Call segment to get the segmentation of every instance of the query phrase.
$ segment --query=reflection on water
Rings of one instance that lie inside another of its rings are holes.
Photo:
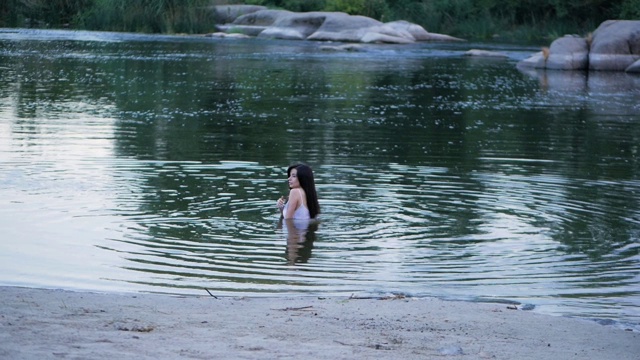
[[[279,228],[284,229],[286,233],[287,247],[286,253],[289,266],[298,263],[307,263],[311,256],[311,253],[316,236],[315,234],[318,228],[319,222],[303,219],[286,219],[281,218],[279,222]]]
[[[631,73],[619,72],[593,71],[589,72],[585,71],[562,71],[538,69],[527,69],[521,68],[520,70],[524,73],[539,81],[541,88],[576,93],[584,93],[588,91],[593,91],[599,94],[611,94],[626,93],[630,95],[637,91],[640,84],[640,77]]]
[[[564,72],[522,73],[514,65],[536,49],[484,44],[511,56],[505,60],[468,59],[462,55],[475,44],[370,45],[361,53],[325,53],[313,42],[213,39],[82,32],[0,30],[0,228],[0,283],[10,285],[201,294],[205,288],[217,294],[337,294],[397,292],[416,296],[517,301],[532,304],[541,312],[613,319],[636,326],[640,323],[640,193],[638,150],[640,139],[640,90],[637,77],[628,74]],[[307,228],[280,222],[274,199],[286,190],[285,167],[300,160],[313,165],[323,213],[320,222]]]

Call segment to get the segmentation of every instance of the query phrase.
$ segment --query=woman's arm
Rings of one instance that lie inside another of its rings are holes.
[[[287,209],[286,214],[284,211],[283,214],[283,218],[285,219],[289,219],[293,218],[294,215],[296,210],[299,206],[301,202],[300,193],[299,191],[294,191],[294,189],[290,189],[289,197]]]
[[[284,208],[286,203],[287,199],[285,196],[281,196],[278,200],[276,205],[280,211],[281,212],[281,216],[282,218]]]

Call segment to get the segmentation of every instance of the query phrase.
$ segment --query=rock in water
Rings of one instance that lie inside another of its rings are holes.
[[[604,70],[625,71],[627,68],[640,59],[640,21],[622,20],[610,20],[602,23],[593,34],[589,56],[589,69],[594,70]]]
[[[517,67],[562,70],[595,70],[640,72],[640,20],[609,20],[602,23],[596,30],[590,39],[573,36],[565,36],[554,41],[548,50],[535,54],[528,58],[519,62]]]
[[[463,41],[461,39],[442,34],[430,33],[420,26],[404,21],[397,21],[384,23],[368,17],[337,12],[313,12],[299,13],[283,10],[270,10],[259,7],[251,7],[243,6],[237,10],[233,5],[224,5],[215,9],[216,19],[224,19],[223,23],[216,25],[219,31],[230,33],[242,33],[247,35],[273,39],[306,40],[366,43],[385,43],[404,44],[419,41]],[[234,19],[233,14],[239,15]]]

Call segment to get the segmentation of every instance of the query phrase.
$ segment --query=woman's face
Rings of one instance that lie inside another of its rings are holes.
[[[290,175],[288,179],[289,188],[299,188],[300,186],[300,184],[297,175],[297,168],[296,170],[295,168],[291,170]]]

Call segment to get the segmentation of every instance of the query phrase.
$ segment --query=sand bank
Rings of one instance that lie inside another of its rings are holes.
[[[211,297],[205,293],[202,297],[187,297],[147,294],[103,294],[9,287],[0,287],[0,359],[180,359],[370,359],[374,358],[387,359],[611,359],[620,360],[640,358],[640,333],[601,325],[590,321],[543,315],[527,311],[507,309],[508,305],[446,301],[435,299],[391,299],[307,298],[251,298]]]

